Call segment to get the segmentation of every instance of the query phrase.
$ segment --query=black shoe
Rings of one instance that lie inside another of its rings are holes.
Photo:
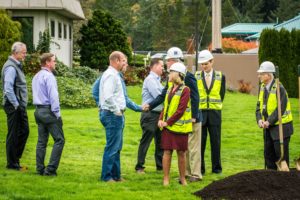
[[[221,170],[217,169],[219,170],[213,170],[212,173],[219,174],[223,173],[222,172],[222,170]]]
[[[55,172],[50,172],[46,170],[45,170],[43,174],[45,176],[57,176],[57,173]]]

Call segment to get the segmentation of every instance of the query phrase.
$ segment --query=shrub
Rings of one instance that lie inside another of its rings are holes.
[[[0,58],[0,68],[1,70],[3,66],[11,52],[11,47],[14,42],[19,41],[20,41],[21,37],[21,26],[19,22],[16,22],[10,19],[10,18],[4,10],[0,10]]]
[[[239,80],[238,82],[239,84],[238,91],[242,93],[245,93],[250,94],[252,89],[253,89],[253,85],[252,87],[251,82],[246,82],[243,80]]]
[[[27,54],[26,58],[23,64],[23,69],[25,74],[30,75],[35,75],[41,68],[40,59],[40,55],[37,53],[33,53],[31,54]]]
[[[131,63],[130,61],[129,64],[130,66],[139,67],[144,67],[144,59],[145,57],[146,59],[147,55],[138,54],[134,54],[132,57]]]
[[[128,56],[128,63],[131,59],[131,50],[128,43],[126,34],[122,29],[121,23],[113,18],[110,14],[98,9],[93,12],[93,17],[89,20],[87,24],[82,26],[80,30],[82,37],[78,43],[80,47],[80,56],[81,61],[80,62],[81,66],[87,66],[96,69],[105,70],[108,64],[108,59],[111,52],[117,50],[121,51]]]
[[[79,108],[83,108],[94,107],[95,103],[91,95],[91,84],[87,83],[84,81],[77,78],[57,77],[57,83],[59,92],[60,104],[63,107]],[[32,78],[34,77],[26,75],[26,79],[28,92],[28,106],[33,105],[32,98]],[[0,96],[1,101],[3,97],[3,92],[1,92]],[[0,79],[0,84],[2,84],[1,81]]]
[[[91,107],[95,106],[95,102],[91,94],[91,84],[85,82],[85,81],[78,78],[57,77],[57,80],[59,92],[60,102],[62,106],[64,106],[74,108],[84,108]]]
[[[63,64],[62,62],[58,61],[57,62],[56,67],[55,74],[60,77],[77,78],[78,78],[87,83],[92,83],[96,80],[99,75],[99,73],[95,70],[92,69],[88,67],[75,67],[71,68]]]
[[[241,40],[240,40],[233,38],[222,38],[222,49],[224,53],[240,53],[249,49],[252,49],[257,47],[257,46],[256,42],[248,42]],[[209,49],[211,50],[212,46],[211,45],[213,44],[210,44],[208,48]]]

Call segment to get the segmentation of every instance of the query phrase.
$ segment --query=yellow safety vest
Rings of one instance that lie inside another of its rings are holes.
[[[276,94],[277,85],[275,84],[274,83],[269,93],[269,97],[268,98],[266,107],[268,116],[272,114],[277,108],[278,104],[277,99],[277,92]],[[292,121],[293,120],[291,110],[290,101],[289,101],[287,92],[286,91],[287,99],[287,106],[285,111],[283,115],[282,116],[282,123],[285,124]],[[265,84],[263,82],[260,87],[260,91],[259,95],[258,100],[260,103],[260,112],[264,120],[265,120],[263,114],[262,115],[263,107],[263,101]],[[278,125],[279,124],[278,120],[275,124],[276,125]],[[281,86],[281,83],[280,84]]]
[[[220,94],[222,78],[222,72],[218,71],[215,71],[214,76],[214,83],[208,95],[207,93],[204,84],[202,76],[202,71],[197,71],[195,74],[196,80],[197,78],[197,84],[199,92],[200,99],[199,103],[199,107],[202,109],[208,109],[217,110],[221,110],[222,108],[222,102]]]
[[[186,134],[192,132],[192,123],[191,106],[190,101],[189,99],[188,105],[182,117],[171,126],[167,126],[166,128],[177,133]],[[176,112],[179,105],[182,92],[184,88],[189,88],[183,85],[176,91],[176,92],[169,103],[168,104],[169,95],[173,88],[174,87],[170,87],[167,92],[164,103],[164,113],[163,120],[166,121]]]

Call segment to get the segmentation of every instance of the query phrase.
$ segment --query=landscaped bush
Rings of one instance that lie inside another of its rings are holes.
[[[91,84],[85,82],[84,80],[76,78],[58,77],[57,76],[57,80],[59,92],[60,101],[61,105],[68,107],[77,108],[82,108],[93,107],[95,106],[95,102],[91,94]]]
[[[129,64],[130,66],[139,67],[144,67],[144,59],[145,57],[146,59],[147,55],[139,54],[134,54],[133,56],[132,54],[132,59],[130,63]]]
[[[2,69],[3,65],[6,61],[8,57],[11,53],[11,47],[14,42],[19,41],[20,41],[21,35],[21,26],[19,22],[16,22],[10,19],[10,18],[5,11],[0,9],[0,69]]]
[[[55,74],[60,77],[77,78],[78,78],[87,83],[88,83],[92,84],[97,78],[99,75],[99,73],[95,70],[92,69],[88,67],[74,67],[72,68],[65,65],[61,62],[57,61],[56,67]]]
[[[57,82],[59,93],[60,105],[63,107],[79,108],[83,108],[94,107],[95,103],[91,95],[91,84],[87,83],[86,82],[82,80],[77,78],[57,77]],[[33,105],[32,96],[32,76],[26,76],[27,85],[28,91],[28,106]],[[3,97],[3,93],[1,91],[0,96],[1,102]],[[2,84],[1,81],[0,79],[0,84]]]
[[[245,93],[250,94],[250,93],[253,88],[253,85],[252,87],[251,82],[246,82],[243,80],[239,80],[238,82],[239,84],[238,91],[242,93]]]

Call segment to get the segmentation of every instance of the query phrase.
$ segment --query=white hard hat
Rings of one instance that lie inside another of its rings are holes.
[[[176,47],[171,47],[167,52],[167,56],[164,58],[167,59],[174,58],[181,59],[183,58],[183,54],[180,48]]]
[[[259,73],[266,72],[275,73],[275,67],[273,63],[269,61],[266,61],[262,63],[261,64],[258,70],[256,71]]]
[[[172,64],[170,68],[170,71],[175,71],[183,74],[184,76],[186,73],[186,69],[185,65],[179,62]]]
[[[214,58],[210,51],[206,50],[202,50],[202,52],[201,50],[198,56],[198,63],[202,64],[203,63],[207,62],[213,59]]]

